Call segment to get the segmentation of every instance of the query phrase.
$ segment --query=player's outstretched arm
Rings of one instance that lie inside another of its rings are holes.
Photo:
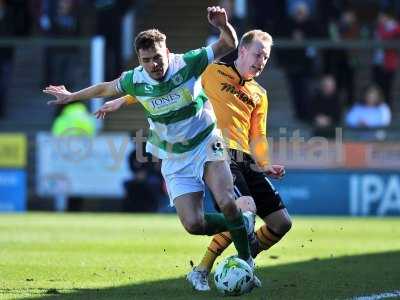
[[[66,89],[65,86],[54,86],[50,85],[43,90],[44,93],[49,94],[55,97],[55,100],[48,101],[47,104],[52,105],[60,105],[69,103],[74,101],[90,99],[95,98],[115,96],[118,95],[117,86],[119,78],[113,81],[100,83],[86,88],[76,92],[71,92]]]
[[[211,46],[213,50],[215,59],[221,58],[236,48],[238,44],[238,41],[236,33],[234,29],[227,19],[227,15],[225,9],[218,6],[207,7],[208,15],[208,20],[210,24],[220,30],[220,36],[218,40]]]
[[[95,112],[94,113],[97,119],[104,119],[107,114],[116,111],[120,108],[125,104],[133,103],[132,97],[130,96],[123,96],[125,97],[120,97],[120,98],[105,102],[100,109]]]

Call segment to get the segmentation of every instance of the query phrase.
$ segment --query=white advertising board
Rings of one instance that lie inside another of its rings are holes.
[[[129,169],[128,156],[134,148],[134,144],[129,135],[124,133],[110,134],[104,134],[92,138],[88,137],[64,137],[58,138],[53,136],[49,133],[42,132],[37,135],[36,144],[37,149],[36,170],[36,185],[38,196],[76,196],[99,197],[120,197],[124,196],[123,182],[132,176]]]

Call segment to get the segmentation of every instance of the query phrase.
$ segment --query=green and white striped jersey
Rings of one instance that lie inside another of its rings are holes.
[[[119,92],[133,96],[144,108],[150,127],[150,133],[145,150],[162,159],[176,157],[183,153],[187,154],[198,146],[202,141],[208,137],[215,127],[215,116],[211,105],[202,89],[200,77],[207,66],[214,58],[211,46],[190,51],[184,54],[169,54],[169,66],[164,80],[159,82],[151,78],[145,70],[140,66],[121,75],[118,85]]]

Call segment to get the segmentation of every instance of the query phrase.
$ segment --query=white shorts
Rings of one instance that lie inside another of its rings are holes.
[[[222,137],[219,130],[214,130],[204,141],[193,150],[187,153],[182,154],[182,157],[176,158],[171,158],[163,159],[161,171],[165,181],[170,200],[170,206],[174,206],[174,199],[185,194],[195,192],[204,192],[205,188],[203,178],[205,163],[209,161],[220,161],[227,160],[228,156],[224,144]]]

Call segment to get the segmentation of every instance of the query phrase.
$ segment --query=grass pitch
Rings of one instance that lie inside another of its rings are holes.
[[[30,214],[20,215],[0,215],[0,299],[141,299],[145,300],[164,299],[228,299],[219,295],[214,286],[212,292],[200,293],[193,291],[183,277],[190,269],[189,261],[198,263],[209,241],[207,237],[191,236],[184,231],[175,215],[111,214]],[[257,258],[257,273],[264,286],[238,299],[349,299],[353,297],[400,290],[400,218],[317,218],[295,217],[292,230],[281,243]],[[235,253],[231,246],[224,256]]]

